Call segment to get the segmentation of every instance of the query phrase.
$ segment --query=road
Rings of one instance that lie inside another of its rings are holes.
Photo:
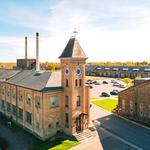
[[[102,143],[104,150],[150,150],[150,130],[137,125],[133,123],[118,117],[113,115],[113,114],[97,106],[93,105],[92,104],[91,113],[91,118],[95,120],[96,118],[98,125],[98,131],[101,143]]]

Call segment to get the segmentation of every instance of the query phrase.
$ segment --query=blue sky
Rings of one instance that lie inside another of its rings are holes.
[[[9,0],[1,0],[0,9],[0,62],[5,61],[16,61],[17,58],[24,58],[24,36],[28,36],[28,54],[30,58],[35,58],[35,33],[40,32],[40,61],[59,61],[58,58],[67,43],[74,28],[76,28],[78,32],[77,37],[83,49],[89,58],[88,61],[142,61],[146,60],[149,61],[150,43],[150,0],[77,0]]]

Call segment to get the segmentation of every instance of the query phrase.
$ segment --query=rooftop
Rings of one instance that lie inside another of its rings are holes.
[[[7,83],[14,84],[12,85],[17,85],[21,87],[23,87],[40,91],[44,92],[45,91],[53,90],[62,89],[61,84],[61,73],[59,72],[50,72],[44,71],[38,72],[34,70],[24,70],[20,71],[16,70],[9,70],[9,72],[6,70],[0,70],[0,73],[1,81],[5,81]],[[9,74],[10,74],[9,78],[7,78]]]
[[[65,48],[59,58],[85,58],[86,60],[87,57],[81,47],[78,41],[73,37],[71,38],[70,39],[67,44]]]

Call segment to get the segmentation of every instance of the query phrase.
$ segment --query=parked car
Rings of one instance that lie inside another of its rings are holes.
[[[92,80],[88,80],[87,79],[86,84],[92,84]]]
[[[112,90],[114,91],[119,93],[119,90]]]
[[[109,93],[112,95],[118,95],[119,91],[118,90],[114,90]]]
[[[102,92],[100,96],[105,97],[110,97],[110,95],[108,93],[104,92]]]
[[[91,85],[86,86],[89,87],[91,89],[94,87]]]
[[[116,81],[115,80],[111,80],[111,83],[116,83]]]
[[[106,81],[101,82],[104,84],[108,84],[108,82]]]
[[[126,86],[122,84],[120,84],[119,87],[122,88],[126,88]]]
[[[100,83],[98,82],[96,82],[95,85],[100,85]]]
[[[93,84],[98,85],[99,85],[101,84],[97,81],[93,81]]]
[[[118,87],[121,85],[117,82],[112,85]]]

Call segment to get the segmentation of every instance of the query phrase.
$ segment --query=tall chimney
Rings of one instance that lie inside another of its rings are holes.
[[[25,36],[25,59],[27,62],[27,36]]]
[[[40,70],[39,61],[39,33],[37,31],[36,36],[36,71],[39,71]]]

